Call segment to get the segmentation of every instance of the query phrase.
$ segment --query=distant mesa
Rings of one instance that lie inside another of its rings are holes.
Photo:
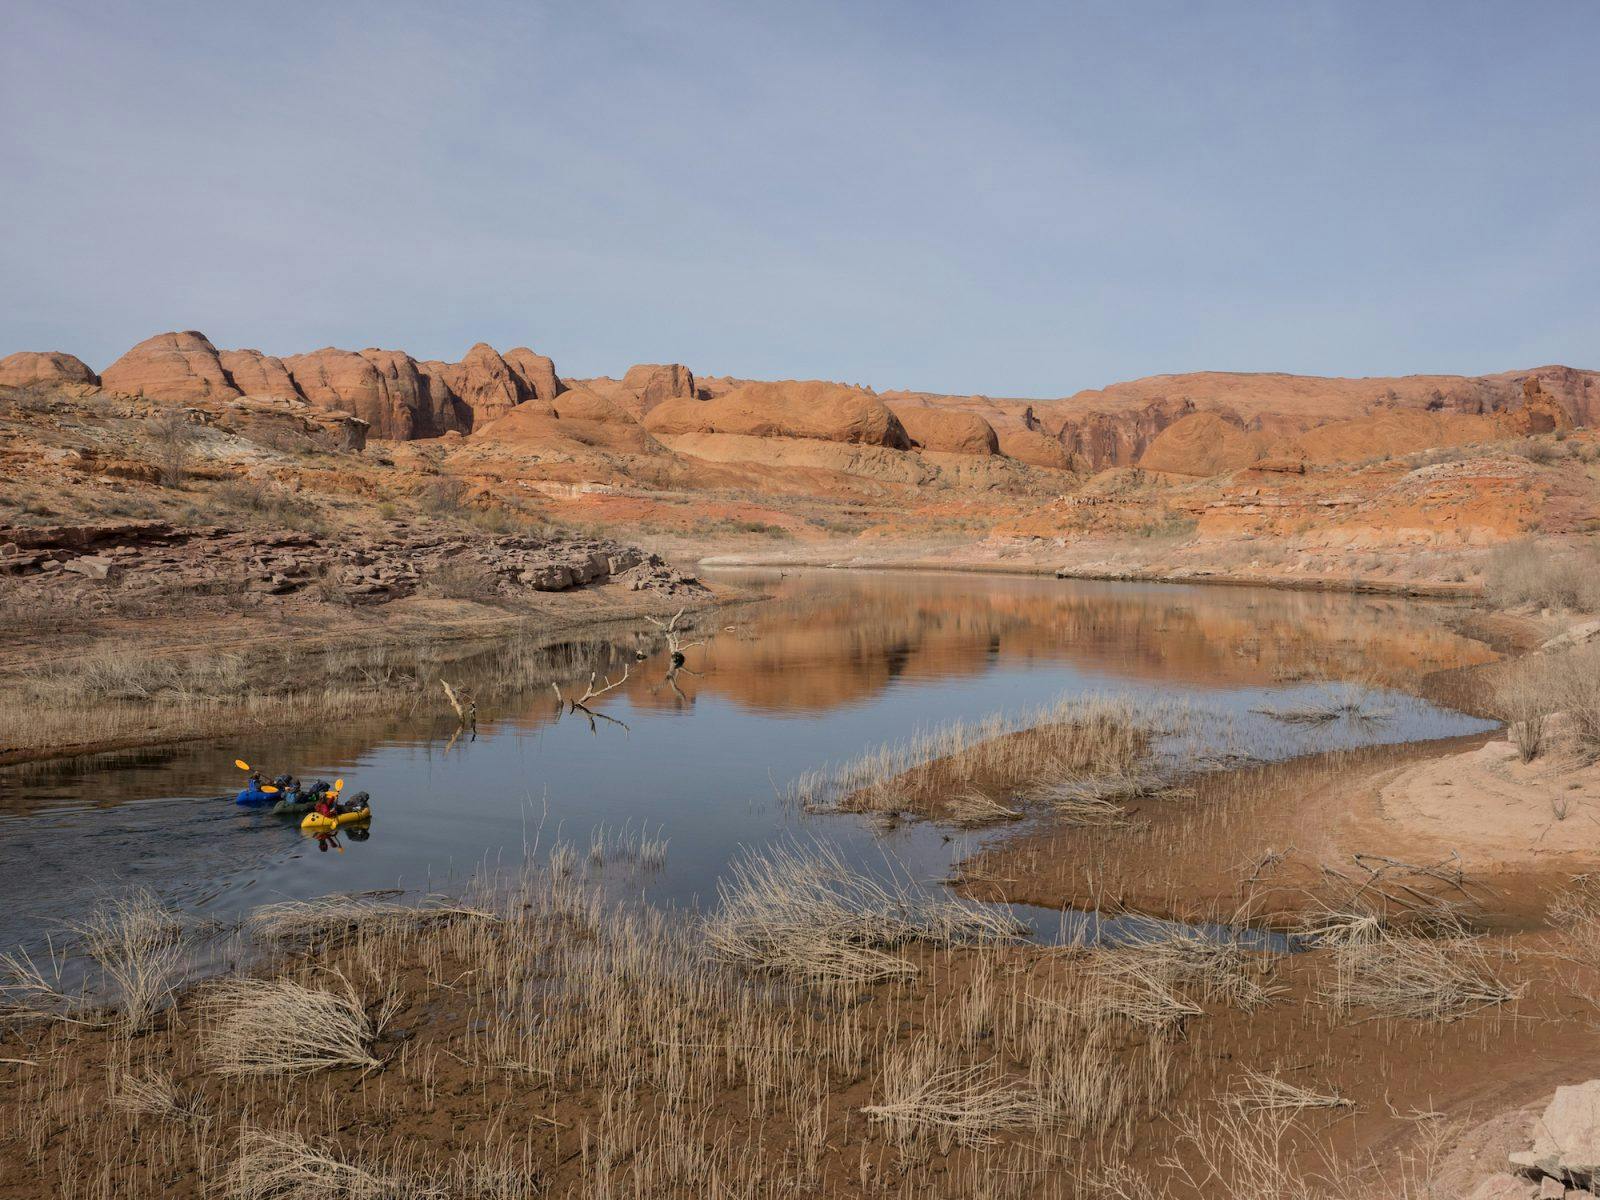
[[[551,462],[593,462],[591,452],[661,456],[652,478],[682,478],[718,465],[727,481],[760,480],[791,469],[859,475],[883,483],[917,484],[944,477],[986,487],[1032,469],[1089,473],[1124,467],[1199,478],[1238,470],[1289,470],[1589,426],[1600,420],[1600,374],[1555,365],[1480,377],[1432,375],[1363,379],[1229,372],[1150,376],[1055,399],[1029,400],[892,391],[819,380],[762,381],[697,374],[680,362],[631,365],[621,378],[562,379],[552,358],[523,345],[502,353],[481,341],[456,362],[416,359],[403,350],[326,348],[280,358],[255,349],[218,350],[204,334],[192,330],[161,333],[134,346],[97,376],[84,362],[65,352],[20,352],[0,360],[0,386],[100,386],[109,392],[181,404],[282,397],[361,419],[376,438],[400,441],[472,434],[475,444],[519,456],[552,454]]]
[[[528,400],[552,401],[562,390],[552,359],[520,346],[505,357],[483,342],[472,347],[460,362],[419,361],[403,351],[372,348],[356,351],[329,347],[280,359],[253,349],[220,351],[197,330],[159,334],[138,344],[111,365],[97,382],[88,368],[70,356],[15,355],[5,360],[9,371],[2,381],[66,381],[75,372],[113,392],[179,404],[250,396],[298,398],[324,409],[352,414],[369,423],[374,437],[398,440],[438,437],[451,432],[464,433],[494,421]],[[53,366],[35,360],[65,359]]]

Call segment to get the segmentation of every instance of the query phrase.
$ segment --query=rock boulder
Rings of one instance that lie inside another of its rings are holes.
[[[0,385],[19,387],[66,384],[94,385],[99,383],[99,379],[89,367],[75,356],[58,351],[44,352],[23,351],[0,358]]]
[[[667,400],[682,398],[696,398],[696,383],[692,373],[685,365],[674,364],[639,364],[629,368],[622,381],[623,386],[637,393],[639,397],[638,412],[642,415],[649,412]]]
[[[1511,1153],[1510,1160],[1515,1168],[1531,1176],[1551,1178],[1579,1188],[1588,1188],[1600,1174],[1600,1079],[1575,1085],[1558,1087],[1552,1100],[1534,1126],[1532,1149]]]
[[[645,416],[645,428],[658,435],[714,433],[761,437],[781,437],[884,446],[901,450],[911,448],[911,441],[898,418],[872,393],[846,385],[817,381],[787,381],[775,383],[754,382],[707,401],[681,397],[666,401]]]
[[[301,394],[288,370],[281,359],[253,349],[219,351],[219,361],[236,388],[245,395],[299,398]]]
[[[391,391],[389,379],[381,361],[377,364],[363,354],[331,347],[309,353],[292,356],[282,361],[308,402],[323,408],[349,412],[367,422],[374,436],[402,440],[417,436],[417,413],[422,387],[413,364],[407,381],[396,380],[396,389]],[[381,359],[387,352],[371,351]]]
[[[549,356],[541,355],[526,347],[516,347],[504,354],[505,361],[520,380],[529,398],[547,402],[552,401],[562,390],[553,361]]]
[[[993,427],[979,414],[960,410],[896,404],[891,410],[900,421],[914,446],[931,451],[973,455],[994,455],[1000,452],[999,440]]]
[[[221,362],[218,351],[204,335],[194,330],[159,334],[140,343],[127,352],[102,373],[102,385],[110,391],[162,400],[189,402],[220,398],[234,398],[241,394]]]

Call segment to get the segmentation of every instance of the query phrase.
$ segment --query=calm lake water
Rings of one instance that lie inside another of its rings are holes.
[[[644,831],[669,843],[661,868],[628,873],[624,887],[653,902],[709,909],[731,860],[743,850],[785,840],[827,840],[863,869],[935,883],[982,838],[913,822],[886,833],[857,817],[803,814],[778,798],[785,784],[807,771],[952,720],[1021,712],[1067,696],[1128,696],[1182,704],[1190,751],[1275,758],[1335,747],[1451,736],[1491,728],[1490,723],[1429,705],[1404,693],[1424,672],[1491,659],[1486,647],[1448,632],[1430,606],[1391,598],[951,574],[723,571],[714,577],[764,584],[772,601],[700,617],[685,669],[671,679],[665,647],[653,628],[514,659],[515,678],[494,654],[450,677],[482,695],[477,739],[452,738],[456,721],[435,687],[406,698],[410,711],[365,721],[0,771],[0,948],[37,945],[53,923],[108,891],[145,886],[187,908],[224,921],[269,900],[373,889],[459,892],[473,876],[572,844],[581,871],[597,829]],[[291,821],[234,806],[238,756],[272,773],[336,779],[375,797],[370,836],[323,847]],[[1328,680],[1360,679],[1387,719],[1296,727],[1256,712],[1318,697]],[[579,692],[591,666],[624,682],[598,706],[624,725],[560,715],[550,679]],[[1044,937],[1057,933],[1051,914],[1030,913]]]

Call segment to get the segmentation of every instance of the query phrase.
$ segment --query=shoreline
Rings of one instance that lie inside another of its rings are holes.
[[[1280,590],[1378,595],[1425,599],[1478,600],[1485,594],[1481,586],[1467,583],[1411,583],[1361,578],[1260,576],[1213,573],[1200,570],[1161,571],[1117,570],[1088,567],[1078,569],[1041,563],[1008,563],[918,558],[905,559],[858,557],[845,562],[832,556],[806,556],[790,558],[756,554],[715,555],[699,559],[696,566],[707,569],[761,569],[876,570],[981,574],[1069,580],[1270,588]]]
[[[647,617],[669,615],[681,607],[689,616],[761,601],[762,596],[726,587],[709,588],[692,602],[655,597],[650,593],[605,594],[606,584],[592,590],[556,594],[564,597],[583,596],[587,610],[555,600],[550,611],[508,611],[456,625],[443,625],[425,612],[363,630],[308,628],[301,634],[262,633],[227,643],[227,653],[253,649],[268,652],[274,660],[300,660],[300,670],[359,652],[406,664],[420,646],[445,648],[462,658],[516,643],[524,653],[545,650],[580,636],[598,639],[644,627]],[[308,721],[374,712],[414,701],[414,694],[377,680],[340,690],[331,689],[311,696],[253,695],[243,686],[238,695],[214,698],[200,706],[151,703],[133,706],[153,726],[143,731],[0,748],[0,769],[199,742],[243,729],[270,730]],[[109,648],[112,653],[132,652],[137,639],[153,631],[136,630],[52,658],[53,663],[73,663]],[[146,661],[202,658],[207,652],[220,653],[213,639],[206,648],[196,644],[157,645],[144,652]],[[125,700],[80,706],[82,712],[103,711],[134,719]],[[6,681],[14,688],[27,676],[18,670]],[[57,711],[63,719],[74,714],[65,706]]]
[[[261,629],[226,643],[229,652],[269,649],[274,656],[328,659],[355,651],[398,650],[418,642],[468,651],[524,639],[528,650],[544,648],[581,633],[600,637],[678,608],[677,600],[654,602],[605,595],[608,584],[560,595],[547,610],[508,611],[447,623],[430,613],[406,613],[363,630],[307,628],[303,633]],[[707,571],[748,569],[904,572],[910,574],[964,574],[1181,586],[1199,585],[1390,596],[1423,600],[1474,600],[1475,588],[1300,579],[1098,571],[1073,571],[1041,564],[912,559],[815,557],[799,560],[760,555],[707,555],[695,563]],[[188,715],[146,704],[145,713],[154,717],[154,727],[140,731],[0,748],[0,768],[196,742],[221,734],[215,725],[227,704],[220,700]],[[382,701],[384,692],[375,689],[360,696],[341,696],[331,710],[314,711],[286,696],[256,704],[242,717],[252,729],[269,729],[329,716]],[[724,583],[684,607],[692,614],[761,601],[766,596]],[[107,647],[132,650],[135,641],[161,635],[151,629],[135,629],[102,640],[93,647],[54,653],[52,663],[70,663]],[[214,638],[205,643],[154,644],[142,652],[147,659],[197,657],[219,652]],[[579,598],[590,609],[561,612]],[[9,669],[14,680],[24,677],[23,670]],[[109,700],[101,709],[118,707]],[[172,621],[157,623],[170,630]]]

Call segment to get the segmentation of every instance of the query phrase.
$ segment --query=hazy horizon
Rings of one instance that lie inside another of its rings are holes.
[[[1593,366],[1600,256],[1600,126],[1590,84],[1600,8],[1589,4],[1044,5],[585,5],[114,5],[20,1],[0,15],[0,155],[6,163],[0,350],[68,350],[98,369],[160,330],[198,328],[217,344],[278,354],[377,345],[454,361],[475,341],[536,347],[567,376],[619,375],[633,362],[680,361],[698,372],[760,378],[829,378],[893,389],[1048,398],[1137,377],[1203,369],[1328,375],[1485,374],[1552,363]]]

